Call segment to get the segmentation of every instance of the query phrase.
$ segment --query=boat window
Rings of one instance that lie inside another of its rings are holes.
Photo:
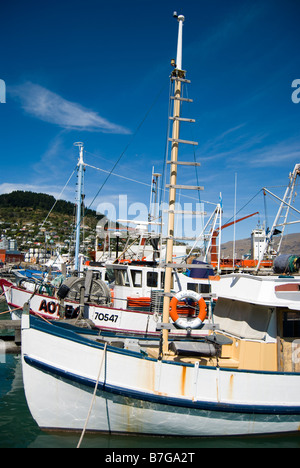
[[[142,271],[138,270],[131,270],[131,275],[134,288],[135,287],[142,287]]]
[[[127,272],[126,270],[115,270],[115,284],[119,286],[130,286],[130,285]]]
[[[283,338],[300,338],[300,311],[295,311],[289,310],[283,312]]]
[[[111,269],[107,269],[106,272],[105,277],[105,281],[106,279],[109,283],[113,283],[116,279],[116,277],[115,270]]]
[[[190,290],[194,291],[200,294],[209,294],[211,291],[211,287],[209,284],[193,283],[188,283],[187,285],[187,289]]]
[[[161,289],[164,289],[164,286],[165,274],[163,271],[161,274]],[[174,273],[172,273],[172,276],[171,289],[174,289]]]
[[[158,273],[156,272],[147,272],[147,286],[150,287],[157,287],[158,285]]]

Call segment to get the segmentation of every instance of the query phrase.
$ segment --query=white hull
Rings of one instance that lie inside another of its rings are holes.
[[[91,304],[84,305],[84,317],[92,321],[96,327],[104,331],[145,335],[159,336],[160,333],[156,330],[157,326],[161,321],[161,316],[151,313],[143,311],[135,311]],[[2,285],[8,305],[11,311],[11,316],[13,320],[21,320],[23,305],[30,300],[30,312],[50,320],[56,320],[60,319],[59,310],[59,300],[55,297],[51,297],[40,294],[34,294],[30,291],[19,288],[7,282],[2,281]],[[79,308],[78,303],[65,300],[65,307],[70,314],[74,313],[78,316]],[[208,329],[200,329],[191,331],[192,336],[199,337],[207,335],[209,331]],[[175,329],[171,330],[171,334],[178,336],[186,336],[186,330]],[[68,314],[65,318],[72,318]]]
[[[277,433],[298,431],[300,426],[300,374],[288,374],[267,372],[241,371],[188,364],[155,360],[144,355],[108,346],[105,351],[103,344],[88,341],[77,334],[49,324],[24,314],[22,321],[22,358],[24,385],[27,401],[33,417],[41,428],[68,430],[82,430],[86,421],[98,375],[101,367],[98,389],[90,417],[87,423],[87,430],[104,432],[180,436],[216,436]],[[33,323],[30,329],[29,320]]]

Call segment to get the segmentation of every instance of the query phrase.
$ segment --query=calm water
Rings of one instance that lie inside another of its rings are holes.
[[[14,355],[0,355],[0,448],[76,448],[81,434],[67,433],[59,434],[42,432],[32,418],[27,406],[22,380],[21,357]],[[86,434],[81,444],[82,448],[130,449],[145,448],[158,450],[163,449],[193,449],[225,447],[230,448],[300,448],[300,435],[286,436],[262,437],[232,438],[203,438],[199,439],[179,438],[164,438],[121,436],[96,435]],[[0,312],[6,310],[6,303],[0,303]],[[0,315],[0,319],[9,317]]]

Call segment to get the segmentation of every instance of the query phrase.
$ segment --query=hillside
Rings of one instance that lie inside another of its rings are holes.
[[[67,249],[74,230],[76,208],[73,203],[62,200],[59,200],[55,205],[55,197],[46,194],[21,191],[16,191],[9,194],[0,195],[0,237],[4,236],[9,239],[16,239],[18,244],[18,249],[26,251],[31,247],[40,243],[44,245],[46,240],[48,244],[60,244]],[[92,249],[94,247],[95,231],[97,223],[102,217],[92,210],[85,210],[84,225],[85,239]],[[53,210],[41,230],[41,226],[53,207]]]
[[[47,194],[41,193],[37,193],[29,191],[14,191],[9,194],[4,194],[0,195],[0,209],[7,208],[29,208],[33,210],[41,210],[49,212],[52,208],[54,206],[53,212],[72,216],[74,213],[74,204],[63,200],[56,201],[54,197]],[[103,216],[98,216],[94,210],[86,209],[84,214],[87,216],[93,216],[98,217],[99,220]]]
[[[291,254],[300,255],[300,234],[290,234],[285,236],[282,244],[281,253],[284,254]],[[247,239],[237,240],[235,249],[237,258],[241,258],[245,254],[250,253],[251,245],[251,239],[249,238]],[[233,253],[233,241],[222,244],[222,258],[228,258],[232,257]]]

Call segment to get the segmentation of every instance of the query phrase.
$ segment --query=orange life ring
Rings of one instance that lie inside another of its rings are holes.
[[[207,307],[205,301],[202,296],[194,291],[188,291],[182,291],[176,294],[172,299],[170,303],[170,316],[174,322],[175,325],[179,328],[187,329],[188,328],[194,329],[199,328],[203,325],[204,320],[206,319],[207,313]],[[178,302],[188,298],[192,298],[195,302],[198,302],[199,308],[199,313],[197,317],[193,319],[179,318],[178,314],[177,309]]]

